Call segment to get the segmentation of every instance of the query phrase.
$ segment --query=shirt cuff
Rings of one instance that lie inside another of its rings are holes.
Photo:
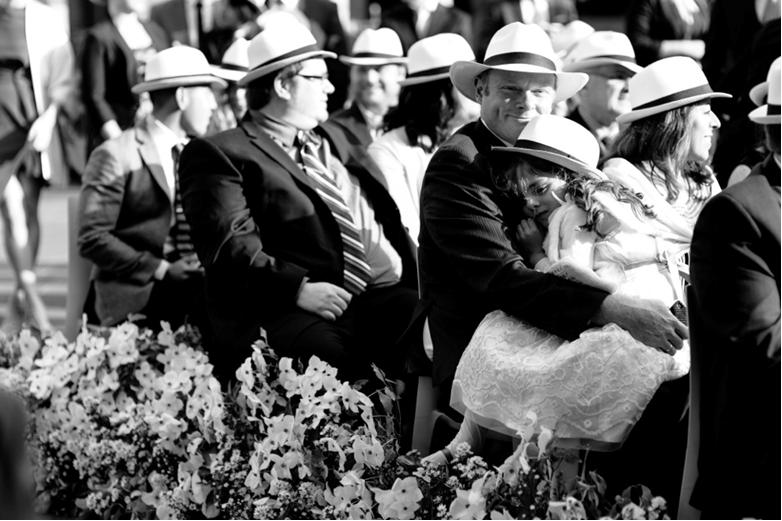
[[[160,264],[159,264],[154,273],[154,278],[157,280],[162,280],[165,276],[171,263],[165,260],[161,260]]]

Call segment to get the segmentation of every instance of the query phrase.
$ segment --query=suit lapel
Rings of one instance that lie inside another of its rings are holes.
[[[169,187],[165,174],[161,165],[159,155],[148,129],[146,122],[139,125],[135,128],[135,136],[142,162],[153,178],[169,199],[173,201],[173,195]]]
[[[298,181],[314,189],[311,181],[291,157],[287,154],[283,148],[279,145],[249,117],[246,117],[240,125],[247,135],[253,145],[287,171]]]

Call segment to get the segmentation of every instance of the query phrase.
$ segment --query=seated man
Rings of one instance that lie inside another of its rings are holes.
[[[203,325],[203,274],[189,239],[189,231],[178,198],[176,167],[179,153],[188,136],[201,135],[206,131],[216,104],[211,85],[225,86],[225,82],[211,74],[209,65],[201,52],[187,46],[177,46],[160,52],[147,63],[145,81],[133,87],[134,93],[149,92],[153,107],[152,116],[101,145],[90,156],[82,181],[78,244],[81,255],[94,263],[91,294],[84,307],[89,316],[96,315],[101,325],[108,326],[119,323],[132,314],[144,314],[147,326],[156,327],[162,319],[177,327],[189,316],[196,325]]]
[[[629,88],[629,80],[642,68],[636,64],[634,50],[627,36],[621,33],[610,31],[599,31],[593,33],[576,43],[565,59],[564,71],[581,72],[589,74],[589,80],[585,87],[576,94],[577,105],[568,117],[588,129],[597,139],[600,145],[600,160],[605,160],[619,132],[619,126],[615,118],[630,111]]]
[[[376,29],[366,29],[357,38],[350,56],[341,56],[339,60],[350,66],[349,98],[353,100],[349,107],[336,112],[329,118],[329,123],[333,123],[343,131],[350,142],[365,148],[382,132],[385,114],[398,104],[401,87],[400,83],[405,77],[405,59],[399,38],[393,30],[386,28]]]
[[[415,261],[412,244],[402,225],[398,209],[386,191],[375,163],[359,164],[341,134],[324,130],[321,136],[312,130],[327,119],[327,98],[333,90],[324,59],[334,54],[317,49],[313,35],[303,25],[273,25],[254,38],[249,46],[250,71],[238,84],[246,86],[249,112],[237,129],[190,142],[183,153],[180,169],[185,213],[192,227],[193,241],[206,273],[209,318],[218,342],[210,346],[211,360],[221,378],[231,378],[265,328],[270,345],[281,355],[305,359],[314,354],[338,368],[343,380],[369,376],[369,362],[376,362],[393,378],[403,373],[405,354],[397,350],[396,341],[408,323],[417,298]]]

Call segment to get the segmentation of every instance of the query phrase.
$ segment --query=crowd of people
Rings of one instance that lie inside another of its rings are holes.
[[[229,382],[262,330],[278,354],[305,360],[314,354],[338,368],[340,377],[354,382],[371,376],[373,363],[402,384],[403,447],[408,442],[417,377],[430,374],[441,398],[438,407],[457,424],[451,440],[427,457],[445,465],[460,442],[480,453],[488,431],[513,438],[533,413],[563,449],[589,452],[590,464],[616,489],[642,482],[677,506],[685,457],[690,371],[699,372],[700,473],[690,503],[710,516],[777,518],[780,514],[780,6],[777,0],[735,3],[719,0],[633,0],[628,7],[626,33],[594,29],[579,19],[574,2],[531,0],[449,5],[436,0],[384,2],[375,24],[350,37],[331,1],[225,2],[234,24],[229,31],[201,32],[200,49],[184,44],[160,25],[144,0],[106,0],[106,20],[90,28],[76,59],[66,36],[45,27],[47,7],[36,0],[0,0],[0,183],[6,246],[18,280],[4,328],[30,323],[46,333],[51,327],[35,286],[38,195],[55,163],[57,117],[79,72],[89,155],[81,179],[78,248],[94,266],[84,310],[93,325],[112,326],[131,318],[155,329],[161,321],[198,326],[218,377]],[[748,417],[762,455],[725,455],[726,447],[745,441]]]

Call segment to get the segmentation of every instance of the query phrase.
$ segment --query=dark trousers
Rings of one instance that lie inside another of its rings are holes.
[[[594,470],[606,480],[608,486],[607,499],[621,493],[626,487],[638,484],[642,484],[650,488],[652,494],[662,496],[667,502],[669,515],[675,516],[678,507],[687,441],[687,414],[683,414],[689,398],[689,380],[687,376],[675,380],[664,382],[659,388],[621,448],[614,452],[589,452],[586,463],[589,470]]]
[[[407,349],[398,342],[409,322],[417,300],[417,292],[412,289],[395,285],[388,287],[373,289],[353,298],[342,316],[332,322],[305,311],[299,310],[283,314],[265,324],[269,344],[278,354],[299,359],[306,363],[310,356],[315,355],[337,368],[341,379],[352,381],[371,376],[370,363],[374,362],[386,373],[387,378],[400,378],[404,376],[405,361],[408,354]]]
[[[207,319],[206,308],[204,276],[193,276],[185,281],[176,281],[165,279],[155,282],[149,299],[145,307],[137,312],[146,318],[134,321],[137,325],[155,330],[159,330],[161,321],[167,321],[174,330],[186,323],[194,325],[200,330],[205,342],[209,341],[210,327]],[[94,283],[91,283],[84,307],[88,322],[94,324],[100,324],[95,308],[95,294]]]

